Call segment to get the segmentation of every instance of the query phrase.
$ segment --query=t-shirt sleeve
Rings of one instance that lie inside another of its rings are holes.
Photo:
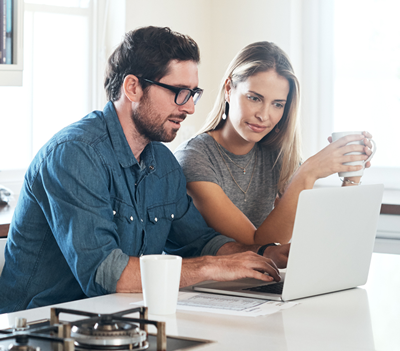
[[[217,184],[221,183],[216,172],[215,173],[213,158],[211,153],[207,152],[207,146],[200,142],[196,142],[192,139],[180,147],[175,151],[175,155],[183,170],[187,182],[204,181],[212,182]]]

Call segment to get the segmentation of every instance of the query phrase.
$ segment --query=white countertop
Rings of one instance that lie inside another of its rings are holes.
[[[366,350],[400,350],[400,267],[400,255],[374,254],[373,256],[368,283],[360,288],[299,300],[300,304],[274,314],[260,317],[237,317],[199,312],[179,311],[174,315],[166,316],[149,315],[149,319],[165,321],[167,335],[205,339],[215,341],[200,347],[195,350],[256,350],[303,351],[339,350],[343,351]],[[132,302],[143,300],[141,294],[114,294],[57,305],[64,307],[99,313],[110,313],[136,307]],[[24,317],[31,321],[50,318],[50,307],[41,308],[0,315],[0,329],[12,327],[16,316]],[[61,319],[67,320],[66,316],[62,314]]]

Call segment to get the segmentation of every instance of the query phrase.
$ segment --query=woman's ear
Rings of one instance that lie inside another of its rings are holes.
[[[230,78],[227,78],[225,81],[225,101],[230,102],[230,94],[232,87],[232,83]]]
[[[128,100],[132,102],[139,102],[143,94],[142,86],[141,85],[138,78],[134,75],[130,74],[131,75],[127,75],[124,79],[123,86],[123,91]]]

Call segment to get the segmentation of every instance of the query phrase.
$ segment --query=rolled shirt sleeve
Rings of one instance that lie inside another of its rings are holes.
[[[28,169],[10,227],[5,253],[6,263],[0,278],[0,313],[43,306],[115,292],[117,283],[130,258],[143,255],[167,253],[190,257],[216,253],[225,241],[214,237],[220,235],[208,227],[186,192],[186,182],[181,167],[169,149],[161,143],[151,141],[141,153],[141,166],[136,160],[125,137],[113,105],[110,101],[103,111],[95,111],[82,119],[59,132],[38,152]]]
[[[83,142],[70,142],[58,145],[46,158],[32,183],[32,189],[41,207],[56,241],[75,278],[86,296],[94,296],[115,291],[114,282],[118,281],[120,275],[127,264],[126,255],[112,253],[119,248],[120,241],[113,215],[108,187],[108,181],[102,159],[91,146]],[[102,269],[106,272],[109,283],[105,283],[104,274],[100,275],[104,278],[95,280],[96,271],[103,262]],[[117,267],[116,271],[106,267],[111,263]]]
[[[127,265],[129,260],[129,256],[123,253],[121,249],[114,249],[100,265],[97,270],[95,280],[96,283],[103,287],[108,291],[115,292],[118,279]]]

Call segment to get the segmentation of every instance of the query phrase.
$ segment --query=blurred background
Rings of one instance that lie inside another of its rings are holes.
[[[189,138],[202,126],[213,104],[225,69],[236,53],[247,44],[257,41],[272,41],[282,48],[290,57],[301,85],[301,119],[304,160],[327,145],[327,138],[333,131],[367,130],[373,134],[378,150],[373,160],[373,167],[365,172],[363,183],[384,183],[387,190],[400,190],[400,157],[398,153],[398,131],[400,124],[400,4],[397,0],[196,0],[15,0],[23,5],[23,73],[22,86],[2,86],[0,77],[0,183],[18,193],[24,172],[40,147],[55,133],[63,127],[81,118],[94,109],[103,109],[106,102],[103,86],[104,69],[107,58],[122,39],[125,32],[141,26],[167,26],[174,30],[191,36],[199,45],[201,52],[201,63],[199,69],[200,86],[205,92],[193,115],[187,118],[174,141],[166,145],[173,151],[180,143]],[[319,182],[323,185],[340,185],[339,176],[335,175]]]

